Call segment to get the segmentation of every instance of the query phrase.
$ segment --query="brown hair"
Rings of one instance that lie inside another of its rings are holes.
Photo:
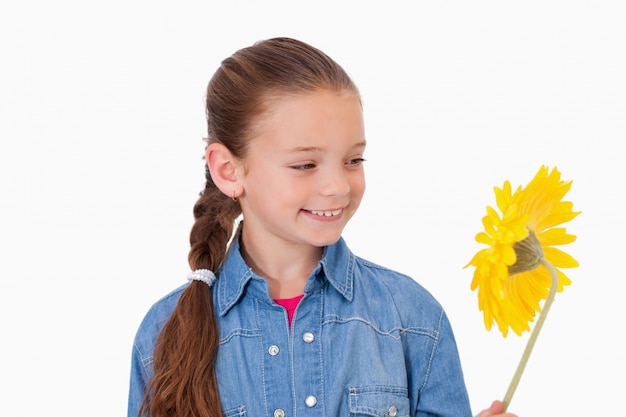
[[[278,98],[286,94],[303,94],[322,89],[338,92],[351,92],[358,96],[358,90],[346,72],[323,52],[305,43],[290,38],[275,38],[259,42],[238,51],[223,61],[208,84],[206,99],[206,112],[208,127],[208,143],[220,142],[237,158],[245,159],[248,143],[260,118],[273,98]],[[219,343],[219,335],[210,288],[205,283],[193,281],[182,293],[175,309],[160,333],[154,352],[154,376],[147,389],[139,415],[148,414],[152,417],[217,417],[222,415],[214,363]],[[194,207],[195,222],[190,233],[190,249],[188,260],[192,270],[203,269],[218,270],[226,256],[228,243],[233,234],[235,221],[241,213],[239,204],[216,188],[207,166],[206,171],[206,185]]]

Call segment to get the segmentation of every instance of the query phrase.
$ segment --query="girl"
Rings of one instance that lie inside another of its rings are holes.
[[[413,279],[354,256],[340,235],[359,206],[364,190],[363,157],[366,144],[359,91],[344,70],[321,51],[294,39],[278,38],[260,42],[225,59],[209,83],[206,99],[208,131],[206,186],[194,208],[195,223],[190,233],[189,282],[158,301],[148,312],[137,333],[133,351],[128,416],[271,417],[368,415],[373,416],[471,416],[470,408],[453,333],[443,309],[433,297]],[[502,415],[502,403],[496,402],[478,416]],[[240,214],[239,228],[233,227]]]

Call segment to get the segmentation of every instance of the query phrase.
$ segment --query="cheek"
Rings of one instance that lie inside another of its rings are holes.
[[[358,194],[359,198],[364,194],[366,186],[365,182],[365,178],[363,173],[360,174],[353,179],[351,189],[356,197]]]
[[[363,178],[359,179],[354,179],[351,183],[350,189],[351,199],[351,204],[355,212],[360,205],[364,194],[365,188],[365,182]]]

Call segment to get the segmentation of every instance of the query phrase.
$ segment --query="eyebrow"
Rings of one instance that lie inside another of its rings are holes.
[[[306,152],[313,152],[321,150],[322,148],[314,146],[304,146],[300,147],[296,147],[288,150],[287,152],[291,153]],[[355,148],[364,147],[366,146],[366,141],[364,140],[362,141],[354,144],[351,148]]]

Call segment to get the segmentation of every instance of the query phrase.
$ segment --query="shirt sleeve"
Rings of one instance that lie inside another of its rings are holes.
[[[134,343],[131,359],[131,365],[130,380],[128,402],[128,412],[127,417],[138,417],[138,413],[143,400],[147,385],[147,376],[144,363],[145,364],[146,359],[142,355],[136,343]]]
[[[174,309],[176,305],[181,292],[183,291],[187,284],[179,287],[155,303],[149,310],[142,321],[135,336],[131,358],[130,380],[128,402],[128,417],[138,417],[138,413],[144,398],[145,393],[153,374],[153,361],[154,349],[159,333]]]
[[[450,323],[444,311],[442,309],[439,322],[439,330],[430,354],[428,371],[422,385],[418,389],[418,402],[416,412],[416,417],[472,417],[469,399],[465,383],[457,347]]]

